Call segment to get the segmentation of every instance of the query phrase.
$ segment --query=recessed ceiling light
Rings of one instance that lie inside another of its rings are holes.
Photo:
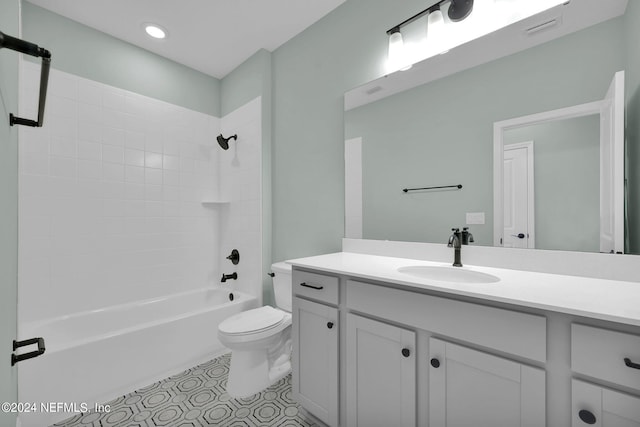
[[[163,39],[166,37],[167,33],[163,28],[155,24],[144,24],[144,28],[146,33],[150,36],[157,39]]]

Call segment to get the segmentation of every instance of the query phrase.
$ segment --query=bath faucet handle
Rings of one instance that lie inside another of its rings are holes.
[[[233,265],[237,265],[239,263],[240,259],[240,255],[238,250],[237,249],[233,249],[230,255],[225,258],[231,261]]]

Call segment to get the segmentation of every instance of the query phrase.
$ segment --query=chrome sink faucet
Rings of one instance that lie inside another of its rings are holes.
[[[454,247],[454,260],[453,267],[462,267],[461,258],[462,234],[458,228],[452,228],[452,234],[449,238],[448,247]]]

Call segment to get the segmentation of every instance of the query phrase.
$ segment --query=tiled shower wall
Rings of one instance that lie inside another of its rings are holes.
[[[261,302],[262,296],[262,254],[261,203],[262,199],[261,180],[262,153],[261,146],[261,98],[259,97],[221,118],[221,133],[226,137],[237,134],[237,141],[230,140],[228,150],[220,152],[219,183],[221,198],[229,202],[220,208],[221,258],[228,256],[235,247],[240,253],[240,263],[234,267],[227,259],[220,265],[224,273],[238,272],[238,281],[226,281],[226,289],[235,289],[255,295]]]
[[[221,119],[52,69],[43,129],[20,128],[19,241],[19,322],[28,322],[210,286],[220,286],[221,270],[228,270],[224,256],[234,240],[229,234],[232,229],[248,230],[245,223],[237,224],[238,218],[260,217],[259,203],[254,203],[255,194],[260,194],[259,166],[255,172],[258,180],[252,179],[239,147],[238,155],[232,158],[217,145],[215,138],[220,131]],[[29,118],[36,118],[40,66],[24,61],[21,66],[20,115]],[[225,173],[237,174],[246,186],[227,192],[221,171],[226,167],[232,168]],[[261,137],[258,132],[255,138],[242,135],[243,147],[256,146],[259,158]],[[232,203],[211,206],[202,204],[202,200],[219,200],[222,192]],[[242,242],[260,249],[259,228],[257,241],[248,242],[257,235],[243,236]],[[262,294],[259,289],[246,289],[256,295]],[[221,248],[221,234],[225,234],[225,244]],[[223,216],[231,226],[222,224]]]

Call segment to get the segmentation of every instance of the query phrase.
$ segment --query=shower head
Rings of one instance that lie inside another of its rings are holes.
[[[228,141],[232,139],[237,140],[237,134],[231,136],[227,138],[223,137],[223,135],[221,134],[217,136],[217,140],[220,146],[226,151],[229,147]]]

